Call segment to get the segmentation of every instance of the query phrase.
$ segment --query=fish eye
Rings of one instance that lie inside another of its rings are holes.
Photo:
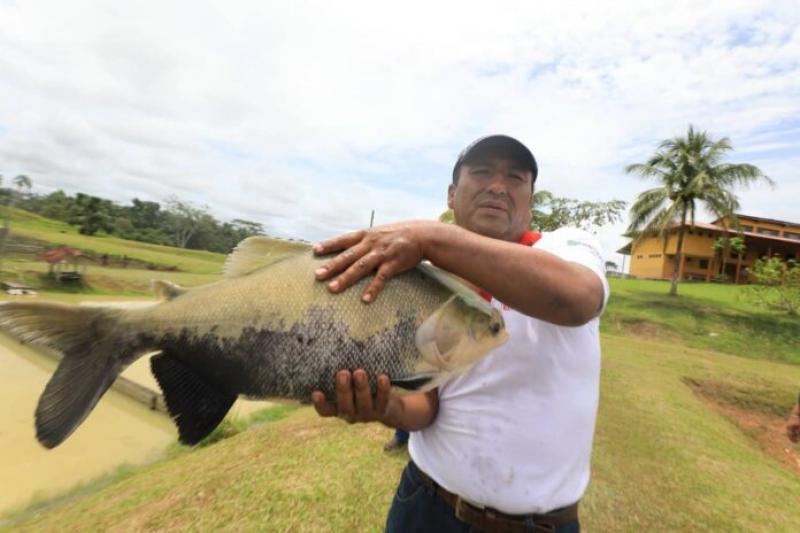
[[[499,322],[493,322],[490,326],[490,330],[493,335],[497,335],[500,331],[501,330],[501,326]]]

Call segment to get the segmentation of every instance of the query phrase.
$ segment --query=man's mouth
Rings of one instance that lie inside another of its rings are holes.
[[[487,209],[505,212],[508,212],[508,206],[501,202],[482,202],[478,204],[478,208],[482,208]]]

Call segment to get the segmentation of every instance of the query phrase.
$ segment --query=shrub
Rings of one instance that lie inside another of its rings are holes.
[[[780,257],[769,257],[758,260],[750,271],[757,283],[749,288],[749,296],[757,304],[784,311],[791,315],[797,315],[800,310],[800,264],[792,260],[785,262]]]

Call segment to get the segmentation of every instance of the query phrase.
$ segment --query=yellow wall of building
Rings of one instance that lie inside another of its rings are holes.
[[[676,229],[667,236],[667,247],[664,246],[664,241],[658,237],[649,237],[632,244],[631,251],[630,274],[637,277],[646,278],[667,279],[671,278],[673,267],[673,259],[676,252],[678,236]],[[692,227],[691,232],[687,231],[684,238],[683,253],[686,258],[683,269],[684,277],[704,279],[711,269],[710,273],[712,277],[718,274],[722,265],[722,260],[712,247],[716,239],[723,236],[722,232],[696,227]],[[752,266],[761,256],[767,253],[768,244],[754,244],[751,239],[745,238],[746,250],[741,260],[741,269]],[[751,220],[746,217],[740,217],[740,224],[766,228],[778,231],[790,231],[800,233],[800,229],[779,224]],[[731,271],[739,261],[737,257],[729,256],[726,260],[728,274],[732,276]],[[707,267],[701,267],[700,263],[703,259],[708,261]],[[790,244],[789,251],[794,247]]]

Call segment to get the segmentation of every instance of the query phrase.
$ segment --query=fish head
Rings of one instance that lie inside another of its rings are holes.
[[[483,301],[454,295],[424,321],[416,331],[415,342],[422,357],[417,369],[420,372],[443,372],[452,373],[465,370],[475,362],[492,350],[506,342],[508,335],[501,313]]]

